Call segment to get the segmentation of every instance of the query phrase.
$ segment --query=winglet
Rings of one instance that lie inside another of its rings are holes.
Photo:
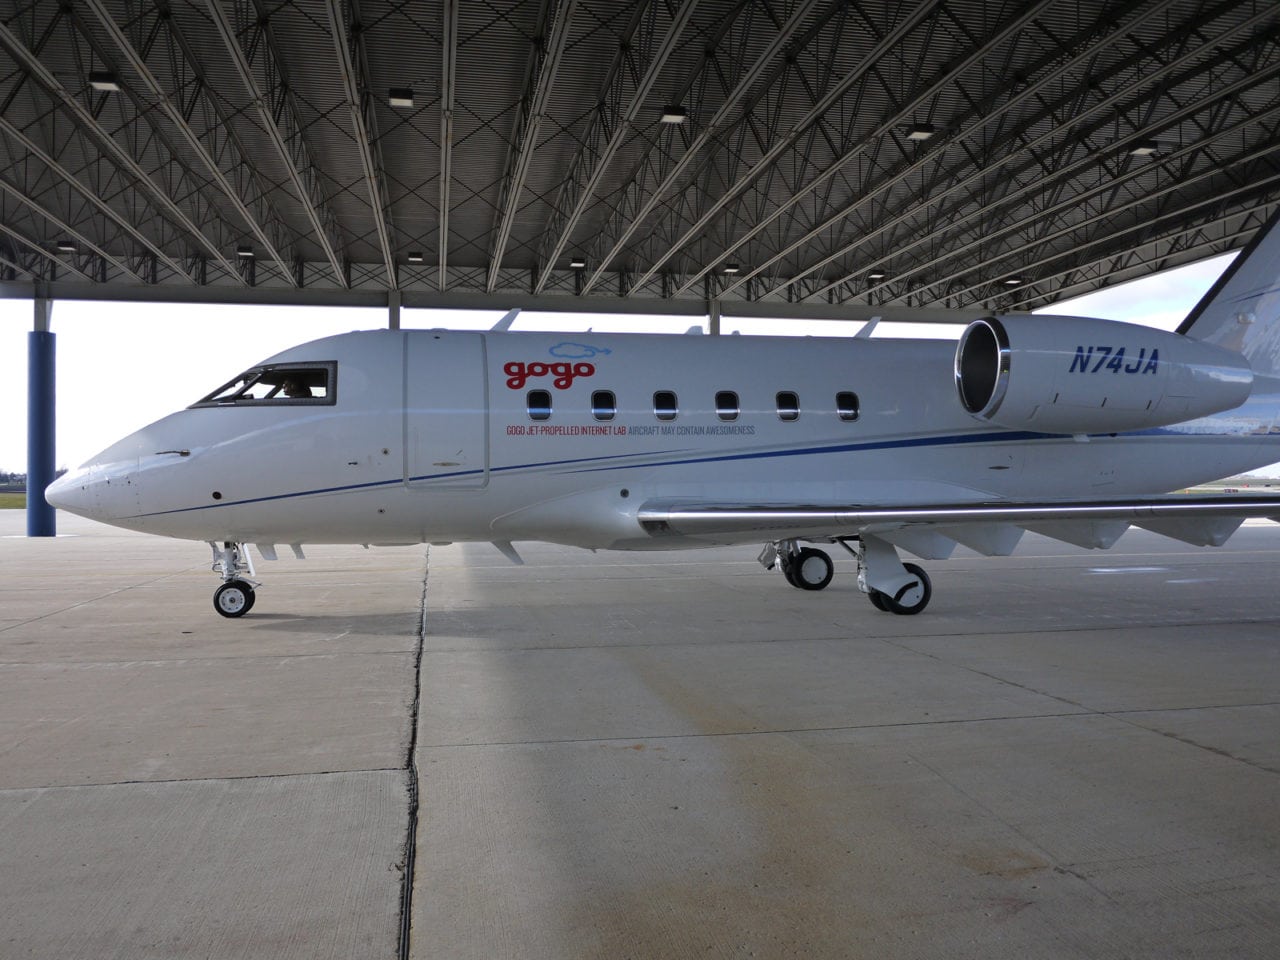
[[[1177,328],[1179,333],[1243,353],[1249,360],[1255,373],[1274,376],[1280,375],[1280,208],[1273,215]]]
[[[490,328],[490,332],[497,332],[508,331],[511,327],[514,321],[521,312],[521,308],[515,308],[509,311]]]

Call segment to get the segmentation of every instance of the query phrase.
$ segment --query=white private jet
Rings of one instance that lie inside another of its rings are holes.
[[[1089,318],[1005,315],[970,322],[959,341],[727,337],[378,330],[319,339],[271,357],[189,406],[125,438],[47,488],[54,506],[127,529],[209,542],[221,583],[213,597],[217,613],[236,618],[252,609],[258,584],[248,544],[275,560],[275,544],[335,543],[390,544],[489,541],[518,563],[513,541],[540,540],[594,549],[654,550],[766,541],[761,561],[799,588],[820,590],[832,580],[832,559],[811,544],[838,544],[856,557],[859,587],[879,610],[918,614],[931,599],[930,579],[918,565],[899,560],[898,548],[925,559],[945,559],[959,542],[987,555],[1007,555],[1027,529],[1085,547],[1108,548],[1132,524],[1199,545],[1220,545],[1247,516],[1280,520],[1280,498],[1170,496],[1166,493],[1280,460],[1280,216],[1263,230],[1175,333]]]

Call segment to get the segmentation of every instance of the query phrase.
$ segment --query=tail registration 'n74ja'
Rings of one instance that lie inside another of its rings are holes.
[[[1117,349],[1103,345],[1089,347],[1077,346],[1069,372],[1081,372],[1096,373],[1104,369],[1116,373],[1137,374],[1158,373],[1159,353],[1158,348],[1153,348],[1148,357],[1146,348],[1140,348],[1137,356],[1126,364],[1126,347],[1121,347]]]

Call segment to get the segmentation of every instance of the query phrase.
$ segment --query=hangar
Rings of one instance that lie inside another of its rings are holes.
[[[5,70],[0,91],[0,295],[32,299],[32,477],[52,478],[50,302],[60,298],[383,306],[396,326],[401,305],[698,314],[717,332],[720,312],[775,317],[891,316],[894,306],[1024,310],[1242,246],[1280,199],[1280,40],[1274,3],[1207,0],[861,3],[844,0],[546,0],[412,3],[383,0],[86,0],[61,4],[10,0],[0,21]]]
[[[568,571],[562,599],[477,551],[431,562],[440,603],[427,629],[423,571],[339,547],[281,575],[306,605],[233,634],[170,590],[187,548],[164,542],[141,559],[136,539],[9,542],[0,675],[13,736],[0,782],[0,818],[12,826],[0,873],[13,949],[93,957],[112,936],[137,955],[242,955],[267,941],[283,956],[384,956],[398,919],[400,956],[410,956],[408,928],[446,933],[455,956],[619,956],[658,951],[777,956],[1275,955],[1276,829],[1274,536],[1249,529],[1211,589],[1195,557],[1141,533],[1120,567],[1044,542],[1012,561],[957,560],[955,602],[932,632],[864,621],[833,590],[817,598],[760,590],[757,568],[727,550],[685,572],[540,548],[542,563]],[[1280,202],[1280,35],[1274,1],[852,3],[847,0],[434,0],[7,0],[1,16],[0,295],[36,303],[31,348],[36,439],[52,436],[40,400],[53,390],[49,305],[58,299],[367,306],[468,307],[719,315],[859,318],[930,306],[985,312],[1023,310],[1243,246]],[[1009,584],[1000,632],[990,629],[988,562]],[[400,848],[407,805],[425,887],[414,899],[413,836]],[[1064,608],[1053,579],[1070,577],[1087,586]]]

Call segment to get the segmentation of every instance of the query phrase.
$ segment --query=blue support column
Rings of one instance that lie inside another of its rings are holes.
[[[56,537],[55,509],[44,499],[44,490],[55,479],[55,335],[47,328],[51,304],[46,300],[36,300],[36,329],[29,334],[28,369],[28,453],[27,476],[27,537]]]

